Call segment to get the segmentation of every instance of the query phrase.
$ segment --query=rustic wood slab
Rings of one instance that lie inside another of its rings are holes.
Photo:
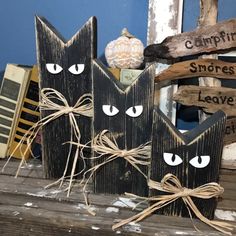
[[[157,74],[155,78],[155,82],[170,80],[184,79],[187,78],[203,76],[201,77],[207,77],[209,76],[224,79],[236,79],[236,63],[232,63],[226,62],[220,60],[212,59],[199,59],[197,60],[190,60],[176,63],[161,72],[162,73]]]
[[[167,37],[162,43],[158,44],[153,44],[146,47],[144,51],[144,54],[146,61],[153,61],[159,58],[167,58],[167,59],[199,54],[205,53],[216,52],[236,47],[236,19],[230,19],[230,20],[219,22],[214,25],[201,27],[191,32],[186,32],[172,36]]]
[[[213,113],[219,110],[220,110],[224,111],[227,115],[228,116],[236,116],[236,89],[229,88],[223,87],[213,87],[193,86],[181,86],[176,94],[174,94],[173,98],[178,102],[184,105],[191,106],[195,106],[202,107],[204,111],[211,113]]]
[[[195,230],[189,218],[171,217],[157,215],[153,215],[140,223],[123,226],[115,231],[112,231],[111,226],[121,219],[126,219],[137,212],[130,209],[136,201],[130,200],[125,195],[114,195],[92,194],[90,197],[91,203],[97,215],[93,216],[89,215],[85,208],[84,199],[78,187],[74,187],[71,196],[67,199],[66,193],[57,188],[46,189],[42,188],[53,181],[39,178],[21,177],[15,178],[12,176],[0,173],[0,222],[2,226],[0,229],[0,235],[8,236],[29,235],[41,236],[42,235],[52,236],[57,235],[61,236],[94,235],[145,235],[152,236],[197,235],[206,236],[204,235],[218,236],[223,235],[195,219],[193,221],[196,226],[200,231]],[[222,177],[234,194],[235,192],[235,184],[236,174],[227,170],[223,170]],[[227,201],[232,210],[235,209],[235,199],[231,196],[227,196]],[[14,167],[16,163],[10,162],[9,167]],[[0,168],[5,163],[0,160]],[[236,226],[236,222],[230,222]]]
[[[221,157],[223,146],[223,134],[225,127],[226,116],[223,112],[219,111],[213,115],[194,129],[184,133],[180,133],[167,117],[162,113],[158,107],[155,107],[153,125],[152,155],[150,179],[160,182],[165,175],[169,173],[174,174],[179,180],[182,186],[188,188],[192,189],[211,182],[218,182],[219,176],[219,172],[221,161]],[[205,217],[211,219],[213,218],[216,205],[216,199],[212,198],[206,200],[194,198],[193,201],[197,207]],[[161,214],[168,215],[177,215],[186,216],[189,214],[185,205],[181,199],[180,199],[158,210]],[[163,191],[151,190],[151,195],[153,196],[166,194]]]
[[[230,144],[236,142],[236,117],[231,117],[227,119],[226,124],[225,135],[224,139],[224,143],[225,145]]]
[[[92,59],[96,58],[97,39],[97,25],[95,17],[91,17],[72,38],[68,41],[44,18],[36,16],[35,20],[36,28],[37,54],[39,67],[40,85],[40,90],[45,88],[54,89],[62,94],[70,107],[74,107],[79,99],[86,93],[92,93]],[[42,155],[45,174],[47,178],[59,178],[63,175],[70,147],[67,142],[71,140],[71,132],[73,132],[68,114],[64,114],[43,126],[42,133]],[[81,115],[76,115],[75,120],[80,130],[81,138],[80,143],[86,143],[91,140],[91,118]],[[41,118],[44,118],[56,111],[54,110],[41,110]],[[58,99],[51,99],[59,105],[65,105]],[[83,168],[82,160],[77,166],[77,171]],[[72,148],[71,157],[74,157],[75,148]]]
[[[94,108],[94,119],[93,123],[94,127],[94,138],[103,131],[108,130],[108,135],[115,137],[119,150],[130,150],[146,144],[146,143],[151,141],[151,137],[153,106],[153,100],[155,65],[151,65],[142,72],[129,86],[125,86],[112,76],[112,75],[99,60],[94,60],[93,67],[93,86]],[[117,193],[121,194],[128,191],[140,195],[148,195],[148,189],[146,179],[142,174],[122,157],[118,157],[118,158],[102,166],[95,172],[94,184],[96,193]],[[108,153],[101,158],[95,161],[95,165],[100,164],[109,158],[112,154]],[[147,165],[145,166],[138,165],[143,172],[147,174]],[[102,153],[97,154],[95,151],[95,157]]]

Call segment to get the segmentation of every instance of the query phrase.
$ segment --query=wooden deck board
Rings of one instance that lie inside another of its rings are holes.
[[[43,187],[52,182],[51,180],[43,179],[42,171],[38,162],[23,168],[18,178],[14,178],[15,171],[19,161],[10,162],[4,173],[0,173],[0,224],[4,227],[0,227],[0,235],[8,236],[21,235],[57,235],[61,236],[74,235],[150,235],[161,236],[184,235],[208,235],[217,236],[222,234],[207,226],[198,220],[194,219],[194,223],[200,232],[195,230],[190,219],[186,218],[161,216],[159,215],[152,215],[143,221],[133,225],[127,225],[114,231],[111,228],[113,224],[121,219],[126,219],[136,213],[126,206],[121,208],[121,204],[129,200],[126,196],[94,194],[90,194],[91,203],[97,215],[92,217],[85,208],[84,199],[79,186],[75,186],[69,198],[66,197],[66,193],[55,187],[47,189]],[[218,209],[236,211],[236,206],[234,197],[236,192],[235,179],[236,175],[235,171],[228,174],[227,170],[223,170],[221,177],[222,185],[226,186],[225,192],[218,206]],[[0,160],[0,169],[4,162]],[[236,222],[231,223],[236,226]],[[236,231],[233,232],[236,236]]]

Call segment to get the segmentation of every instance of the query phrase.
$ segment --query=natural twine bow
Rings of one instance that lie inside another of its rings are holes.
[[[162,180],[161,183],[153,181],[154,180],[149,180],[148,183],[149,188],[169,193],[172,193],[169,195],[163,195],[151,197],[141,197],[133,194],[127,193],[125,194],[143,200],[142,202],[147,201],[151,201],[155,203],[141,212],[133,216],[114,225],[113,225],[112,229],[115,230],[115,229],[131,222],[138,222],[148,216],[152,213],[165,206],[175,201],[180,198],[183,200],[189,212],[191,219],[192,219],[190,208],[194,212],[197,217],[203,222],[223,233],[230,235],[233,235],[226,230],[233,230],[233,226],[229,223],[211,220],[210,220],[203,216],[194,203],[190,197],[194,197],[204,199],[209,199],[213,197],[217,197],[223,193],[224,189],[217,183],[213,182],[205,184],[194,189],[189,189],[182,186],[179,180],[176,176],[171,174],[166,174]]]
[[[86,193],[86,187],[88,183],[97,170],[103,166],[119,158],[123,158],[125,160],[146,178],[147,178],[146,174],[140,169],[139,165],[144,166],[148,166],[150,163],[150,153],[151,149],[150,142],[148,142],[130,150],[123,150],[119,149],[118,145],[114,136],[107,130],[104,130],[94,138],[92,142],[91,146],[95,153],[100,154],[97,156],[88,159],[95,161],[98,160],[102,160],[101,163],[96,164],[85,172],[84,171],[83,178],[81,182],[83,186],[83,193],[85,197],[85,202],[89,210],[88,200]],[[88,211],[93,215],[96,213]],[[88,178],[85,177],[89,174]],[[105,160],[102,159],[105,158]]]
[[[41,90],[41,101],[39,105],[41,110],[50,111],[55,111],[40,120],[31,127],[25,134],[13,152],[4,166],[3,170],[16,150],[20,147],[25,140],[27,141],[27,147],[25,151],[21,153],[22,159],[19,166],[16,175],[17,178],[21,167],[25,161],[25,155],[30,149],[31,145],[33,141],[40,129],[49,123],[58,118],[64,115],[68,114],[71,128],[70,143],[72,142],[74,135],[77,143],[77,149],[74,157],[73,164],[70,177],[70,183],[68,193],[69,195],[70,188],[74,174],[76,165],[79,155],[79,149],[81,146],[80,142],[81,136],[79,128],[75,117],[80,116],[93,117],[93,109],[92,98],[91,94],[85,94],[81,96],[73,107],[69,106],[69,105],[66,99],[61,93],[54,89],[50,88],[45,88]],[[57,181],[54,184],[61,181],[61,186],[65,178],[65,176],[67,171],[72,149],[72,144],[70,144],[65,169],[62,177]]]

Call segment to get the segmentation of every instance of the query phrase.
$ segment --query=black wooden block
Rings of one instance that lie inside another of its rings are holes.
[[[92,87],[92,59],[96,58],[96,51],[97,25],[95,17],[91,17],[81,29],[68,41],[64,39],[46,19],[36,16],[36,29],[37,53],[40,75],[40,89],[47,88],[51,88],[55,89],[64,95],[70,106],[74,106],[80,97],[86,93],[91,93]],[[71,130],[68,115],[64,115],[60,117],[44,126],[42,132],[42,145],[44,169],[46,177],[51,178],[57,178],[62,176],[69,151],[69,144],[61,145],[64,143],[70,141]],[[83,116],[76,116],[76,121],[79,126],[81,134],[81,143],[85,143],[91,140],[91,118]],[[43,118],[52,113],[51,111],[42,111],[41,118]],[[74,150],[73,148],[71,156],[73,157]],[[81,165],[78,170],[83,166]]]
[[[161,112],[159,108],[155,107],[154,109],[153,128],[152,157],[150,175],[150,179],[160,182],[165,175],[169,173],[176,175],[183,187],[192,189],[210,182],[219,182],[219,171],[223,146],[223,139],[225,127],[226,115],[221,111],[217,112],[194,129],[184,133],[180,133],[173,125],[167,117]],[[166,215],[173,215],[189,217],[188,211],[182,199],[178,199],[178,200],[158,210],[158,213]],[[216,198],[205,200],[198,198],[192,198],[197,207],[202,214],[209,219],[213,218],[217,202]],[[150,190],[150,196],[165,194],[167,193],[155,190]]]
[[[151,141],[152,118],[153,110],[153,93],[154,87],[155,65],[151,65],[140,74],[140,75],[130,86],[126,87],[119,82],[98,60],[94,60],[93,67],[93,85],[94,107],[94,137],[104,130],[108,130],[116,139],[119,149],[129,150],[137,147],[142,144]],[[94,180],[94,191],[100,193],[115,193],[120,194],[126,192],[130,192],[142,195],[147,195],[148,193],[147,182],[143,175],[141,174],[125,160],[121,158],[117,158],[117,159],[103,166],[96,172]],[[140,167],[147,174],[147,167]],[[103,161],[99,159],[95,164],[101,163]],[[106,155],[103,160],[107,159]]]

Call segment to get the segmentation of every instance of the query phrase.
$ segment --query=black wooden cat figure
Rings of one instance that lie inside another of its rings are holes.
[[[194,189],[202,185],[212,182],[218,183],[219,179],[219,171],[223,146],[223,141],[226,119],[226,115],[221,111],[217,112],[194,129],[184,133],[179,132],[179,131],[161,111],[159,108],[155,107],[154,111],[153,126],[152,155],[150,177],[150,179],[155,181],[160,182],[165,175],[169,173],[177,176],[182,186],[190,189]],[[158,210],[158,213],[166,215],[184,216],[189,217],[188,209],[181,198]],[[216,198],[204,199],[191,197],[194,203],[202,214],[209,219],[213,218],[217,202]],[[150,196],[166,194],[165,192],[154,190],[150,190]]]
[[[68,41],[64,39],[48,21],[44,18],[36,16],[35,20],[36,24],[37,60],[38,59],[40,82],[40,90],[47,88],[56,90],[64,97],[69,107],[73,107],[84,94],[91,93],[92,89],[92,59],[96,58],[97,44],[97,25],[95,17],[91,17],[79,31]],[[42,148],[44,169],[46,177],[51,178],[57,178],[62,176],[66,165],[68,153],[72,156],[75,151],[75,146],[70,152],[70,145],[66,144],[71,138],[72,129],[69,120],[69,114],[64,114],[43,127],[42,132]],[[75,115],[75,121],[78,125],[81,137],[81,143],[86,143],[91,140],[91,125],[92,119],[82,115]],[[51,110],[49,111],[42,110],[41,115],[42,119],[56,111]],[[54,98],[54,102],[62,105],[62,102]],[[78,169],[82,168],[82,163]]]
[[[120,150],[130,150],[144,144],[151,145],[152,113],[153,115],[153,99],[155,67],[153,64],[146,68],[132,84],[127,87],[121,84],[99,60],[94,60],[93,65],[93,86],[94,108],[94,119],[93,123],[94,131],[94,137],[106,129],[108,134],[114,137]],[[147,182],[144,176],[135,168],[123,158],[117,158],[117,159],[102,166],[95,172],[94,185],[94,191],[100,193],[115,193],[120,194],[126,192],[130,192],[142,195],[143,196],[148,194]],[[139,166],[142,171],[147,175],[148,170],[148,166]],[[109,156],[109,154],[104,156],[103,162]],[[102,162],[98,160],[95,164],[98,164]]]

